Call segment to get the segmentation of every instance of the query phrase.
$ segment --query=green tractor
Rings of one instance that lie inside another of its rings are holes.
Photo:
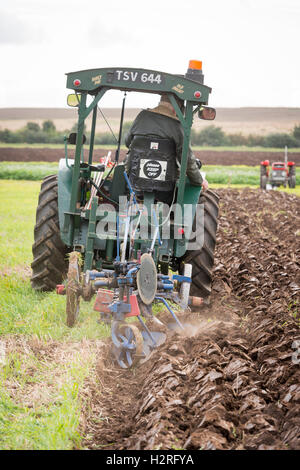
[[[74,90],[68,97],[68,105],[78,107],[78,130],[65,139],[65,158],[60,160],[58,174],[46,177],[42,182],[36,214],[31,282],[34,289],[42,291],[57,290],[57,294],[66,294],[67,325],[73,326],[78,318],[80,299],[88,301],[96,294],[94,309],[100,312],[102,320],[111,322],[114,355],[119,365],[125,368],[148,358],[152,350],[164,341],[165,333],[149,331],[147,319],[159,321],[152,316],[152,303],[162,302],[173,317],[177,328],[184,328],[171,305],[175,301],[183,310],[190,305],[197,305],[210,297],[218,214],[218,196],[211,190],[202,191],[201,186],[193,186],[186,175],[188,153],[193,116],[197,113],[200,119],[214,119],[215,109],[206,107],[211,89],[203,84],[203,75],[198,61],[193,61],[186,75],[175,75],[151,70],[127,68],[103,68],[67,73],[67,88]],[[125,101],[124,96],[121,116],[118,144],[114,160],[108,156],[95,164],[94,145],[96,124],[100,99],[110,90],[119,90],[125,93],[134,92],[162,94],[167,95],[182,126],[184,135],[179,179],[174,182],[172,205],[167,211],[164,203],[158,199],[149,182],[157,183],[156,178],[162,184],[166,169],[163,151],[158,151],[158,139],[152,138],[151,150],[141,161],[140,176],[145,179],[145,190],[141,196],[137,197],[123,163],[119,161]],[[88,157],[85,161],[83,149],[86,138],[84,134],[85,120],[92,113]],[[68,158],[68,145],[75,145],[75,159]],[[137,317],[139,327],[125,319],[133,316]]]

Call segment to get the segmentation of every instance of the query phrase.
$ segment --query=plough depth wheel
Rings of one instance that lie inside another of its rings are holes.
[[[136,326],[129,324],[118,324],[118,322],[113,322],[112,329],[113,349],[113,353],[120,367],[124,368],[129,368],[137,364],[137,363],[143,356],[143,339],[142,335],[140,331]]]
[[[78,252],[72,252],[70,255],[68,273],[67,277],[66,294],[66,308],[67,322],[67,326],[71,327],[75,325],[77,319],[79,314],[80,296],[80,291],[81,287],[80,283],[81,279],[81,271],[79,261],[79,256]]]

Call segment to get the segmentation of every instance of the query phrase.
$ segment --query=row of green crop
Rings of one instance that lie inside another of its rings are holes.
[[[205,165],[202,170],[210,183],[219,184],[236,184],[259,185],[260,175],[260,167],[236,166]],[[35,181],[39,181],[48,175],[57,173],[58,169],[57,163],[29,162],[0,162],[0,179],[28,180]],[[300,171],[298,168],[296,175],[296,183],[300,185]]]
[[[215,147],[207,145],[199,146],[201,145],[193,145],[192,147],[193,151],[206,152],[206,151],[223,152],[269,152],[276,153],[283,156],[284,154],[284,149],[282,148],[255,146],[257,147],[248,147],[244,145],[230,146],[215,146]],[[30,144],[24,143],[8,143],[0,142],[0,148],[34,149],[64,149],[64,143],[34,143]],[[100,144],[94,145],[94,150],[108,150],[112,151],[113,155],[118,145]],[[288,155],[296,153],[300,153],[300,146],[296,148],[288,148]],[[121,150],[128,150],[125,145],[121,145]]]

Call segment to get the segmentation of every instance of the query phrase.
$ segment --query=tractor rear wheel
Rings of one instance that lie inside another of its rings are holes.
[[[32,247],[33,256],[31,284],[35,290],[44,291],[49,291],[55,289],[56,285],[61,283],[66,274],[67,270],[66,255],[68,251],[66,245],[61,241],[60,234],[58,212],[58,192],[57,175],[49,175],[42,181],[36,213],[36,224],[34,230],[34,243]]]
[[[261,175],[260,182],[260,188],[265,190],[267,185],[267,176]]]
[[[296,186],[296,177],[295,175],[291,175],[290,177],[289,175],[288,184],[290,188],[295,188]]]
[[[202,248],[198,250],[187,251],[181,261],[192,265],[192,282],[190,291],[190,295],[195,296],[199,296],[205,298],[209,297],[211,293],[212,275],[212,271],[214,263],[214,254],[216,242],[216,235],[218,223],[219,203],[219,196],[211,190],[209,189],[202,193],[199,199],[199,204],[204,204],[204,242]],[[195,216],[193,227],[196,239],[200,239],[202,234],[203,226],[196,227],[196,218]],[[180,270],[182,272],[183,265]]]

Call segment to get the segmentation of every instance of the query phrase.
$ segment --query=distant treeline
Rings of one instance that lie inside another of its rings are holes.
[[[30,144],[37,143],[62,144],[64,141],[64,136],[68,136],[72,132],[77,132],[77,122],[71,129],[67,129],[63,131],[58,131],[52,120],[47,120],[42,123],[42,126],[35,122],[27,122],[26,127],[13,131],[8,129],[0,130],[0,142],[9,143],[26,143]],[[110,131],[105,133],[100,133],[95,135],[95,144],[105,145],[106,144],[116,144],[118,140],[118,132],[113,135]],[[125,122],[123,127],[122,144],[124,143],[125,135],[128,130],[131,126],[132,122]],[[86,131],[86,126],[84,132],[87,138],[87,143],[89,143],[90,133]]]
[[[191,136],[191,144],[195,146],[240,146],[253,147],[282,148],[287,145],[290,148],[296,148],[300,147],[300,124],[295,126],[292,132],[288,133],[272,133],[265,136],[250,134],[246,136],[240,133],[231,134],[227,134],[219,127],[212,125],[205,128],[198,132],[192,129]],[[77,131],[77,124],[74,124],[73,129],[58,132],[52,120],[46,120],[40,125],[34,122],[28,122],[25,127],[16,131],[12,131],[8,129],[0,130],[0,142],[9,143],[26,143],[30,144],[37,143],[61,144],[64,140],[64,136]],[[110,131],[105,133],[100,133],[95,135],[95,144],[102,145],[111,145],[116,144],[118,138],[117,134],[113,135]],[[124,144],[125,135],[131,126],[132,122],[125,122],[123,127],[122,144]],[[87,139],[87,144],[89,141],[90,133],[85,132]]]
[[[265,136],[250,134],[246,136],[240,133],[230,134],[226,134],[221,127],[218,127],[211,125],[198,132],[192,129],[191,136],[191,141],[192,145],[205,146],[240,146],[255,147],[278,148],[282,148],[286,146],[290,148],[296,148],[300,147],[300,125],[295,126],[291,133],[272,133]]]

